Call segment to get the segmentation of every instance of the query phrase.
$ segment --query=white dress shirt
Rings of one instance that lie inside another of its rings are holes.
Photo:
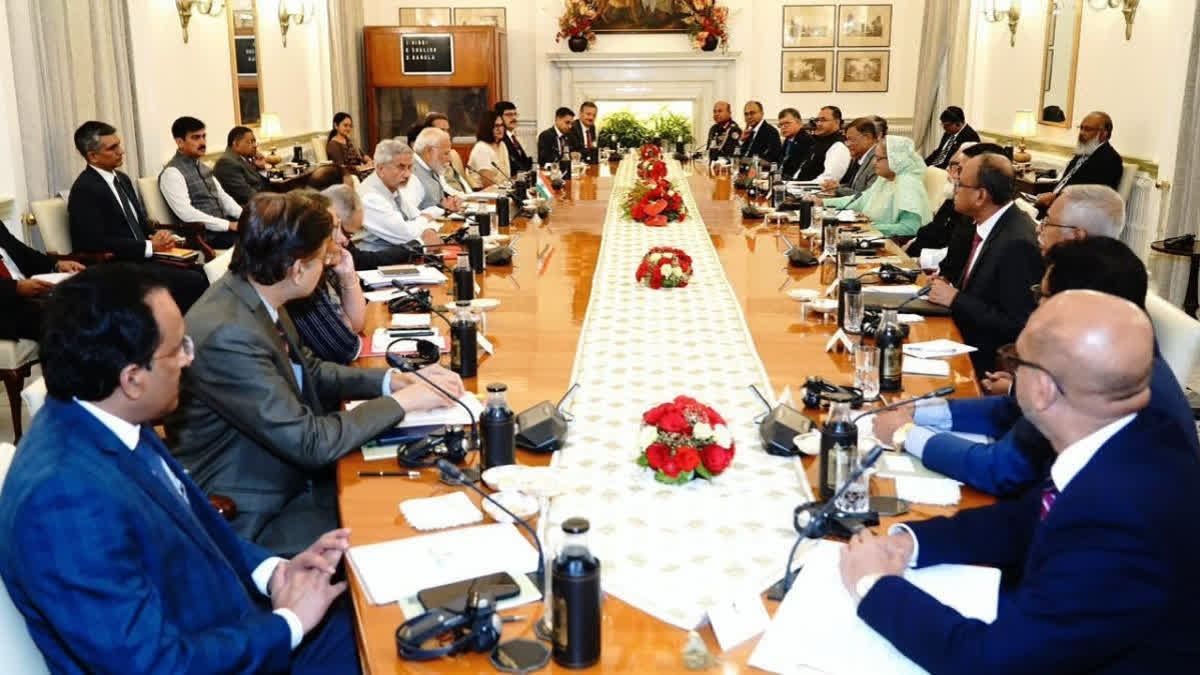
[[[105,170],[90,164],[89,163],[88,167],[95,171],[101,176],[112,192],[119,206],[122,210],[122,214],[124,217],[124,212],[122,206],[123,202],[122,198],[115,185],[116,176],[115,172]],[[146,239],[144,258],[151,258],[154,252],[152,242]],[[134,205],[130,204],[131,208]]]
[[[16,264],[14,260],[4,248],[0,247],[0,261],[9,272],[12,279],[16,281],[24,280],[27,278]]]
[[[363,201],[364,213],[364,228],[368,234],[364,241],[364,247],[370,250],[372,246],[379,248],[388,245],[400,244],[415,240],[420,240],[423,233],[434,228],[433,222],[419,214],[410,201],[411,197],[389,190],[376,173],[374,173],[359,184],[358,192]],[[419,184],[419,180],[410,178],[409,185],[415,183]]]
[[[140,427],[101,409],[92,403],[76,399],[77,403],[113,433],[130,451],[134,451],[140,439]],[[268,585],[270,579],[279,563],[284,562],[284,558],[272,556],[266,559],[257,566],[251,575],[255,587],[265,596],[269,596]],[[287,622],[290,632],[292,650],[299,645],[304,635],[303,628],[299,618],[290,608],[280,608],[273,611]],[[164,473],[187,502],[182,481],[177,477],[163,458],[159,457]]]
[[[849,168],[852,158],[849,150],[843,142],[836,142],[827,149],[824,162],[824,170],[815,180],[818,184],[826,180],[831,180],[839,183]]]
[[[969,278],[970,273],[974,265],[985,245],[996,224],[1006,211],[1014,205],[1012,201],[999,208],[995,213],[982,223],[977,225],[976,229],[981,241],[972,254],[966,265],[962,278]]]
[[[216,177],[212,177],[216,190],[216,196],[226,219],[209,215],[192,206],[185,178],[179,170],[173,166],[165,168],[159,179],[160,191],[172,212],[181,222],[202,222],[208,230],[222,232],[229,231],[229,221],[238,219],[242,211],[241,206],[224,191]]]

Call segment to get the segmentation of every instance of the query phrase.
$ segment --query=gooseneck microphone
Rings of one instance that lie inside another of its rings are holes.
[[[445,459],[437,459],[436,466],[441,473],[442,478],[450,482],[464,486],[479,494],[482,498],[494,504],[528,532],[537,548],[538,556],[538,565],[534,581],[539,589],[543,588],[543,583],[545,572],[544,554],[541,542],[534,530],[525,519],[519,517],[476,485],[468,480],[461,469]]]
[[[427,303],[415,295],[408,286],[404,285],[400,279],[391,279],[392,285],[406,295],[413,299],[420,304],[424,306],[432,313],[440,317],[450,328],[452,323],[445,313],[436,307],[436,305],[431,301]]]
[[[511,175],[507,173],[494,161],[492,161],[491,166],[498,170],[503,177],[507,180],[511,181],[512,179]]]
[[[447,398],[460,406],[467,412],[471,427],[470,438],[470,450],[476,450],[480,449],[478,426],[476,418],[468,406],[421,373],[418,367],[410,360],[392,352],[393,347],[399,342],[411,339],[412,338],[399,338],[390,342],[385,353],[385,359],[390,366],[404,373],[411,373]]]
[[[801,542],[809,538],[820,538],[815,536],[823,530],[826,522],[833,511],[836,503],[850,486],[857,482],[864,472],[877,462],[884,450],[883,446],[875,445],[847,480],[838,488],[833,497],[826,502],[815,515],[809,515],[809,520],[804,529],[797,538],[789,553],[783,579],[769,591],[768,597],[777,600],[782,600],[789,590],[794,582],[795,574],[793,567],[794,557]]]
[[[923,400],[948,396],[954,393],[956,387],[948,385],[922,395],[894,402],[862,413],[853,418],[850,422],[855,423],[859,420],[865,417],[877,414],[881,412],[906,406]]]
[[[922,298],[930,293],[932,289],[932,285],[927,285],[919,290],[918,292],[911,297],[898,304],[896,308],[897,312],[915,300]]]

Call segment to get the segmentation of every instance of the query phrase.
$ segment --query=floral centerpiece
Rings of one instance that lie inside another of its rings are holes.
[[[676,0],[676,5],[684,15],[684,21],[693,44],[695,48],[706,51],[713,51],[719,44],[726,44],[728,37],[727,29],[728,13],[728,8],[716,4],[714,0]]]
[[[712,408],[686,396],[677,396],[673,401],[661,404],[645,412],[638,440],[641,451],[637,460],[639,465],[654,470],[656,480],[667,484],[682,485],[698,477],[710,480],[725,471],[734,457],[735,445],[731,434],[723,418]]]
[[[692,274],[692,258],[681,249],[669,247],[653,247],[645,254],[636,272],[636,278],[640,285],[654,289],[687,287]]]
[[[559,30],[556,36],[556,42],[566,39],[571,43],[573,40],[572,49],[579,40],[585,40],[584,48],[596,40],[596,34],[591,29],[591,25],[597,19],[598,13],[593,0],[564,0],[564,12],[559,18]]]
[[[653,158],[640,160],[637,166],[636,171],[638,178],[644,180],[655,181],[666,178],[667,172],[667,165],[660,159]]]
[[[686,210],[682,203],[682,198],[671,182],[664,179],[642,182],[630,189],[625,198],[624,213],[631,219],[653,227],[664,227],[670,222],[681,221],[686,217]]]

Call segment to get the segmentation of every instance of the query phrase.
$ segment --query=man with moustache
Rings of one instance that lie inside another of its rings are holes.
[[[1122,157],[1109,143],[1113,130],[1112,119],[1106,112],[1094,111],[1085,116],[1078,126],[1079,132],[1075,154],[1064,170],[1061,178],[1052,191],[1039,195],[1036,204],[1039,210],[1039,215],[1043,215],[1064,188],[1071,185],[1090,184],[1106,185],[1115,190],[1119,187],[1123,171]]]
[[[221,249],[230,248],[233,244],[242,207],[225,191],[209,167],[200,161],[207,149],[205,123],[193,117],[186,116],[176,119],[171,128],[178,150],[159,175],[159,188],[170,209],[179,220],[186,223],[197,222],[203,223],[208,231],[204,239],[214,248]]]
[[[791,180],[823,182],[829,180],[840,182],[851,165],[851,153],[845,144],[841,129],[843,119],[841,111],[837,106],[826,106],[821,108],[812,131],[812,141],[807,155],[803,158],[795,172],[784,177]]]
[[[736,152],[741,134],[741,130],[738,124],[732,120],[730,103],[724,101],[717,101],[713,108],[713,118],[714,122],[708,133],[706,145],[710,161],[731,156]]]
[[[748,158],[753,157],[772,162],[778,158],[781,144],[778,130],[764,120],[761,102],[751,101],[744,106],[744,119],[747,127],[742,133],[737,153],[741,157]]]

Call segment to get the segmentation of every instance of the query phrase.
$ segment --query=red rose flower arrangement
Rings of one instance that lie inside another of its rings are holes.
[[[656,181],[665,179],[667,172],[666,164],[660,159],[644,159],[639,161],[637,168],[637,175],[639,179],[647,181]]]
[[[660,159],[662,155],[662,151],[660,147],[652,143],[645,143],[639,149],[639,158],[643,160],[656,159]]]
[[[686,287],[692,274],[692,258],[681,249],[668,247],[653,247],[645,254],[636,272],[636,279],[642,285],[653,289]]]
[[[630,219],[643,223],[648,226],[662,227],[671,222],[682,221],[686,216],[686,210],[683,205],[681,195],[670,182],[663,178],[638,184],[631,189],[625,198],[624,211]]]
[[[734,457],[735,447],[731,434],[723,418],[712,408],[686,396],[678,396],[673,401],[656,406],[643,414],[643,425],[639,433],[639,445],[642,450],[637,460],[639,465],[655,470],[655,480],[668,484],[681,485],[699,477],[710,480],[728,467]]]

